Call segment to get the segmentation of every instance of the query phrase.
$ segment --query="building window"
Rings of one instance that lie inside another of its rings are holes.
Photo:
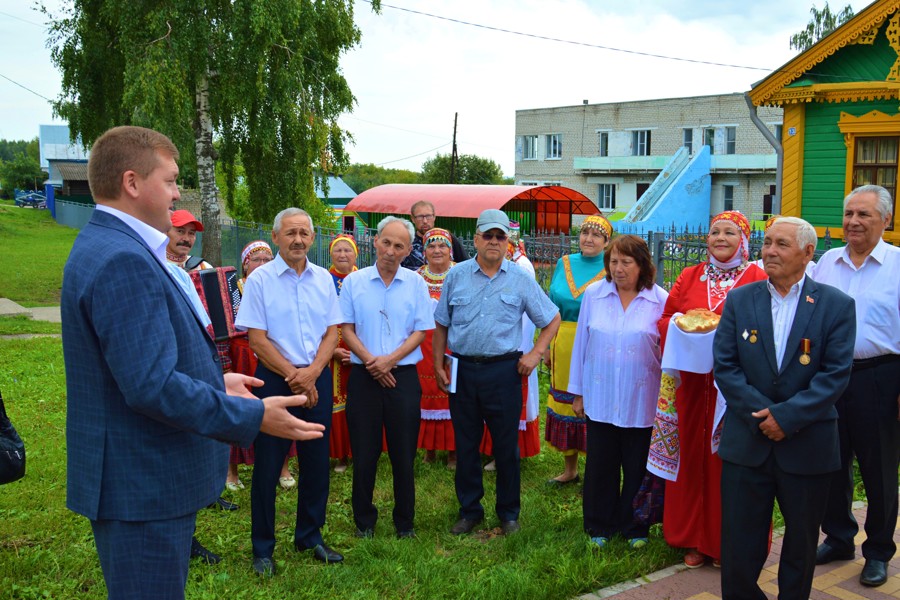
[[[783,129],[783,125],[781,124],[777,124],[775,125],[774,126],[774,136],[779,143],[783,142],[782,141]]]
[[[605,157],[609,156],[609,132],[599,132],[599,157]]]
[[[537,160],[537,153],[538,135],[525,135],[523,138],[523,160]]]
[[[637,156],[649,156],[651,153],[651,130],[638,130],[632,132],[632,155]]]
[[[728,211],[734,210],[734,185],[723,185],[723,210]]]
[[[616,184],[598,184],[599,192],[599,196],[598,207],[602,210],[614,210],[616,207]]]
[[[548,134],[546,137],[546,159],[558,159],[562,158],[562,134]]]
[[[882,186],[890,193],[894,203],[891,214],[895,214],[896,201],[895,196],[897,185],[898,159],[898,145],[900,145],[900,137],[856,137],[853,170],[853,189],[862,185],[873,184]],[[893,230],[893,223],[890,223],[887,229]]]
[[[731,155],[736,154],[736,127],[725,127],[725,154]]]
[[[704,131],[704,145],[709,146],[710,154],[714,154],[715,142],[715,128],[705,128]]]
[[[693,128],[683,128],[683,145],[686,149],[689,154],[693,154]]]

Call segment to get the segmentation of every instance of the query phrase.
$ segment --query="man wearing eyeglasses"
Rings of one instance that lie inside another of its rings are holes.
[[[456,492],[460,505],[459,518],[450,530],[454,535],[468,534],[485,519],[481,500],[484,494],[479,448],[485,423],[491,434],[497,474],[496,511],[504,535],[519,531],[520,485],[518,427],[522,404],[522,379],[531,373],[560,326],[559,312],[529,273],[505,259],[510,220],[502,210],[488,208],[479,215],[475,237],[476,258],[457,264],[446,276],[441,297],[434,316],[436,324],[433,344],[435,375],[442,388],[446,389],[450,382],[445,370],[443,356],[449,344],[459,361],[455,393],[450,393],[450,408],[457,448]],[[523,312],[542,330],[532,349],[524,355],[520,350]]]
[[[427,231],[435,227],[436,210],[433,204],[423,200],[413,204],[410,210],[412,223],[415,227],[415,233],[409,255],[402,261],[402,266],[414,271],[425,264],[424,247],[424,236]],[[468,255],[462,243],[451,232],[452,258],[455,262],[461,262],[468,259]]]
[[[375,239],[376,264],[351,273],[343,280],[339,302],[343,316],[342,335],[351,353],[352,365],[349,378],[346,414],[353,460],[352,507],[358,537],[368,538],[374,536],[378,512],[373,502],[377,465],[385,436],[392,469],[395,506],[393,512],[393,524],[398,538],[414,538],[414,466],[420,423],[421,387],[415,365],[422,359],[421,345],[426,331],[434,328],[430,299],[424,278],[399,266],[408,253],[415,233],[409,221],[390,216],[379,222]]]

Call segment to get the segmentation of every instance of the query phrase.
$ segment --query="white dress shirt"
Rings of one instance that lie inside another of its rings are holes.
[[[848,247],[829,250],[818,262],[813,277],[816,281],[834,286],[855,299],[857,328],[853,359],[866,359],[888,354],[900,354],[900,249],[880,240],[858,269],[850,260]]]
[[[389,286],[385,286],[376,266],[370,266],[351,273],[343,281],[339,300],[344,323],[353,324],[357,336],[368,351],[377,357],[389,354],[402,345],[413,332],[434,329],[433,306],[425,279],[410,269],[399,268]],[[413,365],[422,360],[423,356],[420,346],[416,346],[414,350],[398,362],[396,366]],[[361,358],[351,352],[351,363],[362,364]]]
[[[620,427],[644,428],[652,426],[659,394],[661,353],[658,326],[668,295],[666,291],[657,285],[640,291],[624,311],[615,283],[604,280],[589,285],[583,296],[571,358],[568,392],[583,396],[585,414],[591,421],[607,423]]]
[[[299,276],[295,270],[288,266],[279,254],[271,261],[255,269],[245,282],[241,303],[235,323],[236,328],[243,330],[252,328],[267,331],[267,337],[283,357],[296,367],[305,367],[313,363],[328,326],[341,324],[341,315],[332,277],[327,270],[314,264],[307,258],[305,270]]]
[[[773,334],[776,353],[777,366],[780,371],[785,353],[785,346],[791,330],[805,279],[805,274],[798,282],[792,285],[788,293],[782,298],[769,279],[765,281],[771,297],[771,305],[773,324]]]
[[[167,262],[165,252],[166,247],[169,241],[168,236],[136,218],[118,209],[106,205],[96,204],[95,210],[107,213],[118,218],[138,234],[156,257],[165,266]]]

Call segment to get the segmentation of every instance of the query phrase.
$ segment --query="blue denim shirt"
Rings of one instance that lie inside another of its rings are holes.
[[[471,356],[498,356],[519,350],[522,334],[521,319],[523,313],[527,313],[532,322],[540,328],[547,326],[559,311],[527,271],[516,266],[508,260],[504,260],[498,272],[491,278],[487,277],[474,258],[458,264],[447,274],[434,318],[437,323],[448,327],[448,346],[456,354]]]

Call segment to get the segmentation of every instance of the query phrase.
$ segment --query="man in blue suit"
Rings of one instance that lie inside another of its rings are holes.
[[[103,134],[93,146],[88,167],[89,184],[98,208],[75,241],[64,271],[62,298],[63,346],[67,380],[67,506],[90,519],[110,598],[183,598],[196,511],[215,501],[222,488],[229,456],[228,441],[249,446],[259,431],[293,439],[321,438],[323,428],[292,417],[286,408],[303,404],[305,396],[283,396],[254,400],[245,386],[262,383],[239,374],[223,377],[213,340],[191,302],[165,266],[166,231],[171,227],[170,209],[179,198],[177,150],[167,136],[140,127],[117,127]]]
[[[714,378],[727,403],[719,454],[722,459],[722,595],[724,600],[764,600],[766,596],[756,583],[768,553],[768,540],[774,500],[778,500],[786,525],[778,574],[779,600],[805,600],[809,597],[815,564],[818,529],[824,515],[831,475],[840,465],[836,402],[849,381],[856,325],[853,299],[834,288],[806,278],[804,269],[813,256],[817,239],[815,229],[803,219],[782,217],[766,231],[762,253],[768,280],[743,286],[729,293],[714,341]]]

